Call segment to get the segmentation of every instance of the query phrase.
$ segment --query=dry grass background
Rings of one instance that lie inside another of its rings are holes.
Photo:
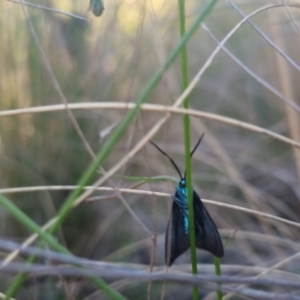
[[[299,93],[300,5],[293,7],[282,1],[219,1],[205,22],[188,43],[189,71],[191,80],[201,69],[218,45],[243,18],[241,12],[246,15],[261,10],[238,28],[213,59],[191,92],[191,128],[193,144],[204,131],[206,136],[193,158],[193,186],[202,198],[214,200],[207,207],[220,231],[225,246],[225,255],[221,262],[223,275],[254,276],[276,280],[299,280],[299,215],[300,137],[298,97]],[[104,14],[96,19],[87,9],[89,5],[87,1],[35,1],[34,3],[51,7],[88,18],[82,20],[33,8],[23,8],[18,4],[6,1],[1,1],[0,20],[1,24],[0,67],[0,192],[4,194],[37,223],[43,225],[56,214],[69,192],[66,186],[74,186],[116,125],[121,120],[128,108],[124,104],[132,102],[179,40],[177,1],[141,0],[106,1]],[[172,199],[166,195],[127,192],[117,196],[115,191],[98,190],[92,195],[101,197],[92,202],[85,202],[73,210],[57,235],[57,239],[75,255],[97,261],[110,262],[116,267],[126,266],[136,270],[164,270],[164,237]],[[157,105],[143,108],[102,167],[107,171],[128,153],[165,114],[180,95],[180,62],[178,59],[167,72],[146,103]],[[36,273],[30,273],[15,299],[107,299],[81,276],[40,276]],[[190,299],[192,290],[189,285],[171,283],[139,281],[125,276],[107,281],[129,299]],[[125,176],[148,177],[160,175],[176,176],[176,172],[165,158],[145,141],[145,145],[116,174]],[[182,115],[173,111],[172,115],[153,138],[184,170],[184,151]],[[224,293],[224,299],[269,299],[266,294],[275,299],[300,297],[298,288],[278,284],[258,285],[247,285],[259,293],[246,296]],[[21,243],[32,234],[5,211],[0,209],[0,238]],[[211,253],[197,251],[200,275],[214,275]],[[174,191],[174,183],[154,181],[137,188],[144,191],[170,193]],[[135,189],[135,183],[128,179],[112,176],[101,187]],[[190,273],[190,257],[187,251],[167,273]],[[205,2],[187,1],[187,23],[191,23]],[[14,276],[10,271],[0,271],[0,292],[4,293]],[[215,293],[205,284],[201,289],[202,299],[215,299]],[[81,104],[81,108],[67,111],[61,104],[60,109],[53,105],[66,103]],[[87,143],[82,142],[74,125],[75,119]],[[19,254],[15,261],[25,262],[25,254]],[[230,125],[222,116],[238,120]],[[0,257],[3,261],[10,251],[3,250]],[[236,288],[238,283],[228,283],[224,288]],[[52,266],[52,261],[41,259],[40,263]],[[258,212],[250,213],[237,208],[247,208]],[[276,221],[267,215],[277,216]]]

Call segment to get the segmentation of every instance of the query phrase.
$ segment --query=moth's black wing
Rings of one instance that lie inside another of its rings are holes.
[[[206,250],[210,252],[214,255],[218,257],[223,257],[224,251],[223,245],[217,228],[214,222],[205,207],[197,193],[194,191],[193,195],[194,215],[195,224],[196,244],[197,248]]]
[[[167,230],[165,238],[165,261],[167,266],[171,266],[176,259],[184,252],[188,249],[190,245],[189,234],[186,233],[184,229],[184,225],[183,221],[184,217],[183,215],[183,211],[177,203],[173,200],[172,208],[172,212],[171,217],[168,223]]]

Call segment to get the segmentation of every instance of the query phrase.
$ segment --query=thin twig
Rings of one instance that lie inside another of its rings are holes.
[[[88,21],[88,19],[84,17],[70,13],[69,13],[56,9],[44,6],[30,3],[23,1],[12,0],[8,0],[6,1],[12,2],[18,4],[29,6],[39,9],[56,13],[68,16],[85,21]]]
[[[249,123],[224,116],[219,115],[198,110],[180,108],[154,104],[142,104],[140,107],[141,110],[148,111],[152,111],[164,113],[188,114],[191,116],[202,118],[215,121],[249,130],[255,132],[263,134],[300,149],[300,143],[297,142],[284,136],[269,130]],[[135,103],[112,102],[100,102],[102,103],[94,102],[88,103],[76,103],[68,104],[69,109],[73,110],[88,109],[130,109],[135,107]],[[0,111],[0,117],[7,116],[36,113],[60,111],[65,110],[63,105],[57,104],[59,105],[54,105],[34,107],[10,110]]]

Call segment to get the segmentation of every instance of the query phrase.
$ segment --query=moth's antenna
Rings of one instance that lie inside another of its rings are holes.
[[[159,146],[154,143],[155,142],[150,141],[151,144],[157,148],[157,150],[159,150],[162,154],[168,158],[178,173],[180,177],[181,180],[183,178],[179,169],[173,159],[165,152],[160,148],[159,147]]]
[[[204,135],[204,132],[199,139],[197,143],[192,151],[190,155],[192,157],[194,153],[198,147]]]
[[[204,132],[199,139],[197,143],[194,147],[190,154],[191,158],[198,147],[204,135]],[[184,173],[184,178],[186,178],[186,169]]]

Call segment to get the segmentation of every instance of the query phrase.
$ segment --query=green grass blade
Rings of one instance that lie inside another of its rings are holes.
[[[220,258],[214,256],[214,258],[215,272],[216,276],[221,276],[221,269]],[[221,284],[219,284],[219,290],[217,290],[217,300],[222,300],[223,298],[222,292],[221,289]]]
[[[190,246],[191,259],[192,269],[192,273],[197,276],[198,272],[197,267],[196,242],[194,223],[193,195],[192,180],[192,174],[190,141],[190,120],[189,115],[185,114],[183,117],[184,134],[185,148],[185,159],[186,173],[187,189],[188,207],[189,215],[188,213],[189,224]],[[182,90],[185,90],[188,86],[189,82],[188,69],[188,56],[185,44],[181,51],[181,64],[182,86]],[[180,30],[180,34],[182,38],[185,34],[185,0],[178,0],[179,10]],[[193,300],[199,300],[199,293],[198,289],[195,285],[193,288]],[[185,109],[189,109],[189,96],[183,101],[183,106]]]
[[[197,267],[196,244],[194,222],[193,200],[192,197],[192,172],[191,168],[190,147],[190,122],[189,115],[184,115],[183,118],[184,133],[185,155],[186,176],[187,182],[188,209],[189,213],[188,215],[189,221],[190,247],[191,258],[192,268],[192,272],[195,276],[198,272]],[[182,90],[185,90],[188,86],[188,58],[187,53],[186,46],[183,46],[181,52],[181,68],[182,86]],[[185,32],[185,0],[179,0],[178,3],[179,9],[180,31],[180,37],[184,36]],[[199,299],[199,293],[198,289],[195,285],[193,288],[193,300]],[[187,97],[183,103],[184,108],[189,109],[189,97]]]
[[[0,194],[0,203],[4,208],[10,212],[12,216],[16,218],[19,222],[31,231],[37,234],[43,242],[43,244],[47,243],[53,249],[58,252],[71,255],[70,252],[56,241],[51,234],[45,232],[33,221],[24,213],[20,210],[8,199],[4,196]],[[101,278],[89,278],[97,287],[105,292],[109,296],[113,299],[120,300],[126,299],[102,280]],[[14,295],[21,285],[25,278],[25,273],[19,273],[13,282],[5,293],[6,297],[5,299],[8,299]],[[27,261],[28,264],[32,264],[35,260],[35,256],[31,256]]]
[[[11,201],[1,194],[0,195],[0,205],[2,206],[11,213],[11,215],[27,228],[31,231],[39,235],[39,237],[55,250],[59,252],[65,253],[68,254],[69,252],[54,239],[53,236],[48,233],[43,231],[37,224],[11,202]]]

